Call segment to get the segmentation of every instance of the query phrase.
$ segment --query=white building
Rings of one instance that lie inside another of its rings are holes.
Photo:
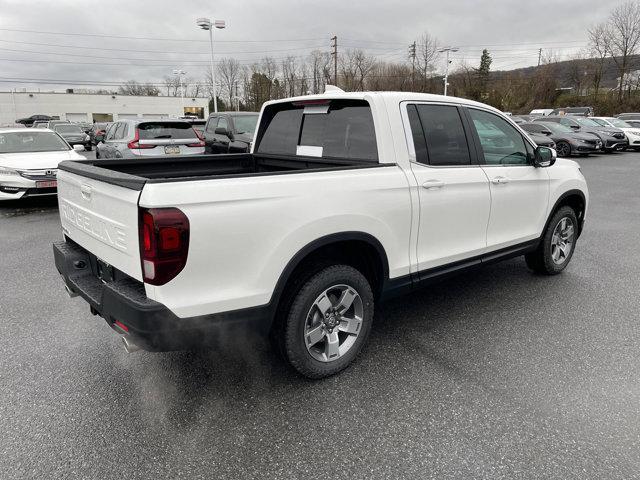
[[[35,114],[49,115],[76,122],[94,122],[115,121],[120,119],[143,118],[176,118],[188,113],[194,114],[202,118],[208,118],[208,99],[185,97],[183,106],[181,97],[149,96],[135,96],[110,94],[16,92],[0,92],[0,126],[13,125],[16,119],[25,118]]]

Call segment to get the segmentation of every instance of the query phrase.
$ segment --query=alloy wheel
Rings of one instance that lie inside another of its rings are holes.
[[[562,217],[554,229],[551,240],[551,255],[553,262],[557,265],[562,265],[569,257],[573,248],[575,238],[575,228],[572,219],[568,217]]]
[[[340,284],[328,288],[317,297],[310,309],[305,320],[304,339],[307,350],[314,359],[323,362],[332,362],[346,354],[353,346],[360,333],[363,320],[364,308],[362,298],[352,286]]]

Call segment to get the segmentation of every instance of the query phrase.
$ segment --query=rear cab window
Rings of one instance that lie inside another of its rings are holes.
[[[321,100],[308,102],[293,102],[277,103],[266,108],[258,133],[255,152],[259,154],[268,154],[323,158],[330,159],[346,159],[367,162],[378,163],[378,155],[375,131],[370,105],[365,100]]]

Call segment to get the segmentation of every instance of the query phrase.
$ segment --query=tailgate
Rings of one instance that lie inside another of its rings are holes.
[[[101,260],[136,279],[142,280],[138,235],[138,205],[139,191],[126,188],[61,170],[58,171],[58,197],[62,227],[65,234],[88,251],[94,254]]]

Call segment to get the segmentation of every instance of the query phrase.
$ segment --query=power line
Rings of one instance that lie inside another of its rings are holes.
[[[51,55],[75,57],[84,57],[100,59],[116,59],[137,61],[157,61],[150,58],[134,58],[118,56],[103,56],[91,54],[76,54],[61,52],[50,52],[27,50],[11,49],[0,47],[0,51],[4,51],[33,54],[46,55]],[[320,48],[322,45],[306,47],[299,47],[287,49],[264,50],[258,51],[232,52],[218,52],[218,55],[226,55],[249,54],[264,53],[279,52],[292,51],[311,50]],[[158,61],[166,61],[171,59],[159,59]],[[196,63],[199,60],[188,60]],[[157,52],[160,53],[168,53],[166,52]]]
[[[6,31],[24,33],[67,36],[80,36],[89,37],[112,38],[139,40],[166,41],[208,43],[207,40],[196,39],[174,38],[146,37],[140,37],[102,34],[88,33],[62,32],[52,32],[36,30],[31,30],[7,28],[0,28],[0,31]],[[323,40],[323,38],[308,38],[304,39],[279,39],[257,40],[216,40],[216,43],[258,43],[281,42],[292,42],[318,40],[317,41]]]

